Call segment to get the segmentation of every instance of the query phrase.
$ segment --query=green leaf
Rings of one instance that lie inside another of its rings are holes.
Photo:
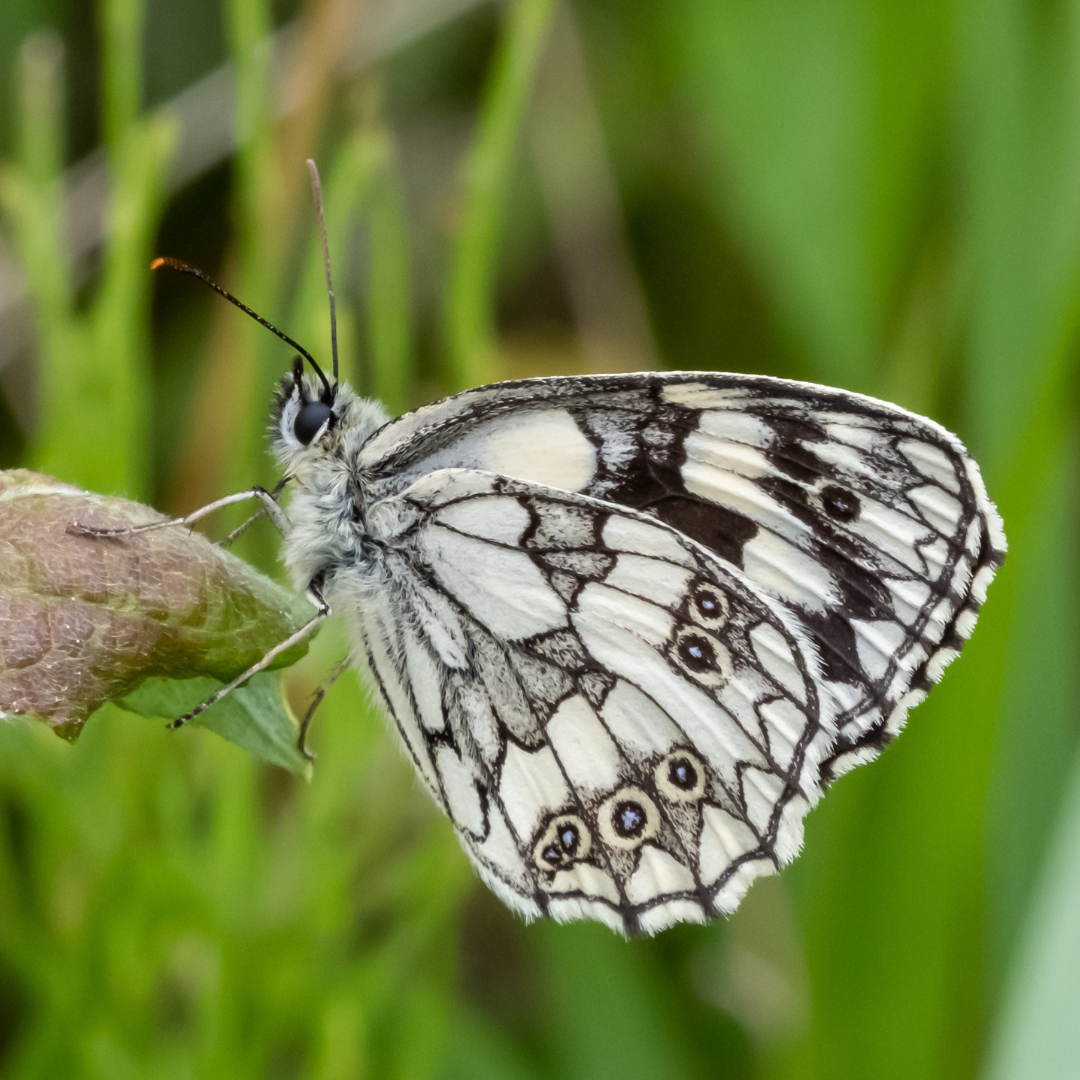
[[[88,716],[106,701],[127,698],[148,678],[233,680],[313,618],[312,606],[197,533],[176,526],[124,537],[94,537],[79,529],[123,528],[164,520],[155,510],[127,500],[95,495],[24,469],[0,474],[0,713],[37,716],[66,737],[75,738]],[[278,657],[273,667],[288,666],[307,651],[305,641]],[[214,728],[237,742],[235,718]],[[261,755],[262,736],[252,736],[242,743]],[[252,710],[262,700],[248,691]],[[265,721],[276,730],[281,718]]]
[[[285,698],[282,675],[276,672],[261,672],[191,721],[213,731],[257,757],[310,779],[312,770],[310,762],[298,751],[299,722]],[[180,680],[151,677],[132,693],[116,702],[120,707],[148,718],[172,719],[185,714],[220,688],[222,683],[210,678]]]

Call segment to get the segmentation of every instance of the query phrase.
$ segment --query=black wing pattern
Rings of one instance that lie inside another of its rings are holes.
[[[821,767],[824,781],[873,756],[902,729],[908,709],[919,702],[969,635],[1007,544],[975,463],[956,438],[933,422],[874,399],[823,387],[763,377],[699,373],[526,380],[468,391],[409,414],[383,428],[361,449],[360,466],[376,487],[398,490],[428,473],[449,468],[481,469],[578,493],[649,515],[694,541],[793,613],[820,658],[820,684],[838,704],[837,734]]]

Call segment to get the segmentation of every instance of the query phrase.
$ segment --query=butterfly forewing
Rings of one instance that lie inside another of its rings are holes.
[[[793,611],[821,654],[823,679],[842,706],[831,775],[873,755],[901,729],[907,710],[921,698],[972,629],[979,604],[1004,552],[1004,535],[975,465],[957,439],[930,421],[860,395],[768,378],[696,373],[537,380],[470,391],[428,407],[387,427],[364,447],[363,461],[376,475],[385,470],[400,482],[446,466],[488,469],[578,492],[651,514],[730,563]]]

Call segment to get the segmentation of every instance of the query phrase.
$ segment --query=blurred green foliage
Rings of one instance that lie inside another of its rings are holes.
[[[484,892],[353,680],[343,679],[323,705],[313,739],[321,756],[310,786],[198,730],[172,736],[120,711],[104,711],[74,748],[29,725],[0,727],[0,1074],[15,1077],[604,1077],[948,1078],[1076,1075],[1080,803],[1068,790],[1077,729],[1076,388],[1080,245],[1080,4],[1075,0],[576,0],[572,8],[538,0],[474,7],[431,30],[404,34],[382,62],[335,77],[350,2],[110,0],[8,0],[0,6],[0,123],[3,235],[31,289],[36,346],[1,369],[0,455],[178,511],[270,475],[262,438],[269,392],[290,359],[282,344],[179,280],[151,282],[144,266],[157,250],[204,266],[260,311],[327,358],[326,304],[302,160],[321,161],[338,290],[344,374],[397,410],[494,376],[630,368],[655,355],[668,367],[764,371],[874,392],[939,419],[969,442],[1003,511],[1012,549],[969,648],[886,756],[842,779],[809,819],[805,854],[782,878],[759,882],[729,922],[626,943],[595,926],[522,925]],[[184,144],[153,107],[230,57],[237,75],[235,156],[169,194],[168,177]],[[105,246],[91,260],[69,260],[62,170],[100,144],[109,179]],[[291,90],[302,104],[279,115],[266,34],[296,17]],[[292,675],[296,706],[346,648],[329,632]],[[252,529],[244,554],[271,567],[274,538]]]

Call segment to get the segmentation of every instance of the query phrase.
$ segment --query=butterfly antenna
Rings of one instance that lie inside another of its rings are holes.
[[[335,296],[332,281],[330,260],[323,208],[320,176],[314,159],[307,159],[306,163],[309,171],[322,251],[329,301],[334,382],[338,382],[338,351]]]
[[[215,282],[200,270],[172,257],[158,257],[153,260],[150,266],[151,271],[164,267],[194,276],[292,347],[306,359],[323,384],[327,398],[333,399],[333,390],[324,372],[308,351],[291,338]],[[336,349],[335,351],[335,381],[336,379]]]

